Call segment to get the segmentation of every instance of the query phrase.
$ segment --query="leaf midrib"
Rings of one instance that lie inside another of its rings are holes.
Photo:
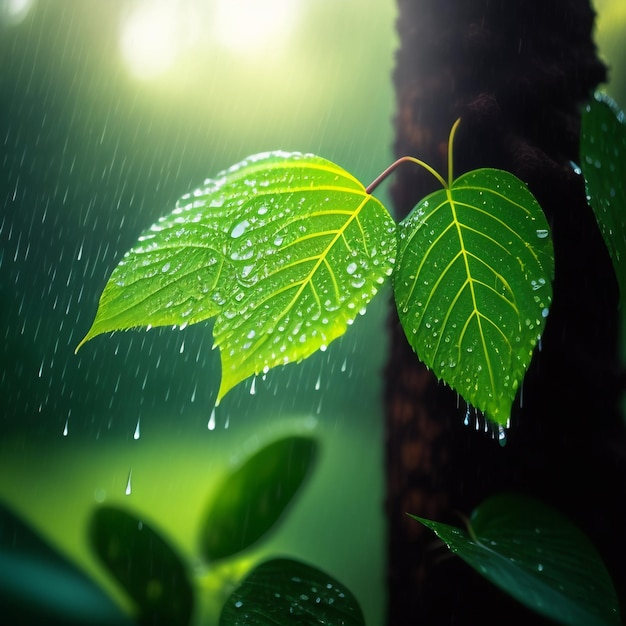
[[[357,218],[364,207],[372,197],[363,191],[363,198],[358,206],[349,216],[345,223],[337,230],[334,236],[323,252],[318,257],[318,259],[306,277],[298,283],[292,284],[282,290],[276,291],[269,295],[263,302],[266,302],[277,295],[297,285],[298,287],[297,291],[289,303],[282,312],[275,320],[275,324],[279,323],[292,309],[307,285],[310,285],[321,315],[321,302],[316,290],[312,283],[313,277],[323,262],[327,264],[330,273],[333,278],[334,283],[336,283],[332,267],[328,266],[326,259],[330,251],[337,241],[343,234],[349,225]],[[258,340],[254,345],[254,349],[248,350],[243,358],[238,361],[241,366],[264,345],[269,337],[269,333],[265,333],[259,336]],[[224,342],[228,336],[223,336]],[[233,334],[231,329],[229,335]],[[362,233],[362,226],[359,227]]]
[[[466,249],[460,222],[457,215],[455,202],[452,196],[452,189],[446,188],[446,196],[451,209],[454,226],[456,228],[466,271],[467,279],[469,283],[472,301],[473,313],[468,318],[461,334],[458,347],[460,352],[464,335],[473,316],[475,316],[477,321],[482,347],[487,367],[491,389],[491,396],[495,391],[496,387],[494,374],[491,360],[482,325],[482,315],[478,309],[474,284],[474,280],[470,270],[468,258],[468,252]]]

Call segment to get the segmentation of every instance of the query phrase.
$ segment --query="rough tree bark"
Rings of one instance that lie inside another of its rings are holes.
[[[408,346],[395,315],[392,320],[392,349],[387,371],[387,512],[389,523],[388,624],[478,624],[483,619],[509,624],[542,622],[491,586],[457,559],[441,560],[442,551],[432,549],[434,536],[404,514],[408,512],[459,525],[458,511],[467,514],[486,497],[508,489],[536,496],[560,508],[588,533],[603,555],[619,589],[624,589],[625,519],[624,431],[619,412],[617,287],[611,265],[592,213],[586,205],[583,181],[574,172],[570,162],[578,160],[579,107],[607,74],[592,40],[594,14],[587,0],[399,0],[400,46],[394,78],[397,92],[396,155],[416,155],[445,173],[448,132],[457,116],[463,118],[455,143],[455,174],[479,167],[497,167],[511,171],[527,183],[546,212],[553,231],[556,259],[554,298],[540,352],[536,353],[523,386],[523,397],[516,406],[507,445],[502,449],[489,437],[463,425],[465,406],[418,362]],[[398,218],[405,215],[419,198],[434,189],[431,176],[405,165],[397,175],[393,196]]]

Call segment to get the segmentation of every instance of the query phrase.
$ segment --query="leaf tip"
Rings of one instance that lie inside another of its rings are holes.
[[[77,354],[80,349],[85,343],[91,339],[91,335],[89,331],[78,344],[74,350],[74,354],[77,355]]]

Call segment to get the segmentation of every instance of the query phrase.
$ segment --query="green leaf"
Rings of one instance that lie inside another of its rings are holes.
[[[0,603],[3,623],[28,625],[67,626],[89,624],[96,626],[130,626],[131,621],[95,583],[73,564],[42,539],[37,533],[6,506],[0,502]]]
[[[207,511],[201,537],[201,549],[206,559],[215,560],[230,556],[245,549],[273,529],[311,470],[316,457],[317,445],[315,440],[305,437],[288,437],[274,442],[261,449],[230,474],[225,477],[218,489]]]
[[[230,596],[223,607],[219,622],[220,626],[275,626],[279,624],[298,624],[303,626],[324,624],[328,626],[363,626],[365,622],[360,608],[354,596],[342,585],[326,573],[298,561],[287,559],[276,559],[264,563],[256,567]]]
[[[173,213],[156,223],[125,256],[111,276],[103,292],[94,323],[78,347],[100,333],[139,326],[176,325],[182,326],[217,316],[214,331],[222,362],[222,379],[217,402],[238,382],[281,364],[304,359],[342,335],[392,271],[396,249],[395,223],[382,204],[366,192],[362,184],[342,168],[320,157],[295,153],[274,152],[254,155],[207,181],[204,187],[182,198]]]
[[[554,274],[554,256],[548,224],[541,208],[524,183],[508,172],[482,168],[468,173],[455,180],[450,187],[431,194],[421,201],[400,225],[399,259],[394,276],[395,296],[401,322],[409,342],[422,361],[467,401],[501,426],[506,424],[519,385],[530,362],[533,350],[542,333],[552,296],[551,280]]]
[[[189,624],[193,607],[193,592],[186,568],[179,557],[165,540],[148,523],[119,508],[107,506],[95,509],[90,526],[90,541],[97,555],[137,605],[139,624],[182,626]]]
[[[226,191],[222,189],[221,181],[206,180],[204,187],[182,197],[171,214],[162,218],[140,236],[137,245],[127,252],[111,275],[102,293],[94,322],[76,350],[93,337],[106,332],[142,326],[186,325],[202,321],[217,315],[232,285],[233,269],[224,252],[224,234],[219,229],[222,222],[227,219]]]
[[[395,222],[381,203],[366,192],[362,184],[343,169],[328,161],[311,155],[273,153],[255,157],[245,167],[245,174],[237,179],[238,188],[254,190],[254,194],[234,208],[228,228],[228,255],[235,268],[239,289],[228,299],[214,326],[215,342],[220,349],[222,364],[222,378],[218,401],[235,385],[250,376],[289,362],[302,360],[343,334],[392,271],[395,255]]]
[[[498,494],[487,499],[473,512],[467,531],[449,525],[411,516],[432,530],[447,544],[450,549],[484,577],[528,607],[561,623],[573,626],[606,626],[619,624],[618,601],[611,579],[598,553],[585,535],[565,517],[553,509],[529,497],[510,494]]]
[[[598,93],[582,113],[580,151],[582,171],[585,179],[589,203],[593,210],[613,263],[620,289],[622,308],[626,305],[626,118],[614,101],[607,96]]]

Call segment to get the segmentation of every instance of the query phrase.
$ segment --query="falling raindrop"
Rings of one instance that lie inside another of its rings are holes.
[[[66,419],[63,430],[63,436],[66,437],[68,436],[68,425],[69,419],[70,418]]]
[[[208,426],[208,430],[212,431],[215,429],[216,425],[216,411],[215,406],[212,410],[208,423],[207,428]]]
[[[315,391],[319,391],[321,387],[321,371],[318,375],[318,377],[315,384]]]
[[[140,417],[138,417],[135,430],[133,436],[134,440],[136,440],[140,439]]]
[[[251,394],[249,395],[256,395],[256,376],[254,376],[251,381],[249,393]]]
[[[125,495],[129,496],[130,494],[131,496],[132,489],[131,484],[132,472],[132,468],[129,472],[126,486],[125,491]]]

